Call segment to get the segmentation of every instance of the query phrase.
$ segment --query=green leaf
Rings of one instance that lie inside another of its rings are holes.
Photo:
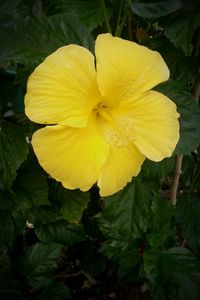
[[[51,206],[42,206],[38,207],[33,207],[27,211],[27,218],[29,222],[35,224],[35,226],[38,226],[42,224],[46,224],[52,222],[54,222],[58,220],[63,219],[59,212],[55,207]]]
[[[163,199],[157,195],[155,195],[152,204],[151,208],[152,212],[152,226],[151,230],[148,234],[147,237],[150,245],[154,246],[152,247],[157,247],[162,246],[167,239],[169,235],[170,227],[171,223],[171,219],[173,215],[174,211],[172,204],[168,200],[164,199]]]
[[[109,239],[103,243],[100,249],[101,254],[102,253],[108,258],[119,264],[118,275],[119,278],[121,279],[127,275],[128,275],[130,271],[132,271],[135,266],[139,263],[140,259],[139,246],[134,243],[127,243],[126,241],[120,240],[113,240]]]
[[[161,180],[167,176],[169,176],[174,170],[175,161],[175,157],[173,155],[172,157],[164,159],[160,162],[154,162],[147,159],[145,161],[142,168],[145,172],[145,177],[153,179],[154,180]]]
[[[26,140],[21,128],[9,122],[5,121],[0,129],[0,184],[0,188],[9,188],[16,176],[16,172],[21,164],[26,158],[28,148]]]
[[[181,8],[182,6],[182,0],[163,0],[148,2],[143,0],[141,1],[130,1],[132,2],[131,6],[133,13],[134,13],[139,16],[145,18],[157,18],[165,16]]]
[[[112,238],[119,239],[123,238],[125,240],[129,241],[141,236],[143,232],[146,231],[150,221],[151,215],[150,217],[149,198],[149,193],[142,184],[135,180],[129,184],[121,191],[117,193],[112,196],[105,198],[105,205],[103,208],[101,213],[97,215],[98,221],[100,228],[104,235]]]
[[[176,205],[176,218],[182,229],[184,238],[185,238],[188,246],[199,255],[200,253],[200,215],[199,217],[200,211],[200,206],[199,195],[195,194],[190,194],[192,195],[181,195]]]
[[[98,273],[106,271],[105,270],[106,264],[106,260],[104,256],[100,253],[98,253],[96,249],[90,243],[89,246],[84,247],[82,251],[82,256],[80,260],[80,269],[86,272],[92,276],[96,276]]]
[[[16,20],[9,22],[4,22],[0,28],[1,41],[0,54],[0,61],[2,64],[9,60],[14,60],[14,62],[34,66],[41,62],[46,57],[60,47],[69,44],[78,44],[91,49],[93,48],[93,39],[89,31],[77,20],[64,14],[59,14],[48,18],[44,16],[36,18],[32,17],[24,18],[20,15],[16,17]]]
[[[20,199],[22,203],[27,203],[28,208],[33,205],[38,206],[46,205],[50,205],[50,203],[48,199],[48,190],[47,177],[45,173],[40,168],[35,165],[31,165],[25,168],[24,168],[19,171],[16,179],[13,186],[13,189],[16,194],[16,196]]]
[[[82,216],[84,209],[86,209],[90,198],[90,193],[86,192],[82,192],[79,190],[68,190],[61,186],[58,186],[58,188],[54,196],[59,204],[60,208],[60,211],[62,215],[68,222],[73,223],[79,223],[80,220]]]
[[[84,1],[76,0],[67,0],[69,1],[61,0],[57,1],[53,0],[50,0],[49,2],[44,9],[46,8],[47,14],[51,14],[52,12],[61,13],[66,13],[67,15],[79,20],[91,31],[95,29],[98,26],[102,24],[104,20],[103,18],[101,6],[99,0],[88,0]]]
[[[72,300],[71,295],[69,290],[64,284],[56,282],[54,282],[46,288],[45,289],[39,296],[37,299],[38,300]]]
[[[14,241],[15,241],[16,235],[15,229],[15,225],[12,218],[10,214],[4,212],[2,213],[1,211],[0,216],[1,232],[0,239],[2,244],[2,242],[4,243],[8,246],[11,246]]]
[[[199,299],[200,295],[200,264],[192,252],[185,248],[179,247],[175,247],[163,252],[159,250],[151,249],[145,251],[144,256],[144,269],[148,278],[154,286],[154,295],[157,300],[158,298],[156,294],[158,293],[160,294],[162,289],[166,296],[166,299],[174,300],[179,299],[186,299],[185,296],[189,297],[189,299],[194,300]],[[172,296],[169,291],[174,289],[175,287],[176,294]]]
[[[39,239],[45,243],[52,242],[63,244],[70,244],[70,245],[75,243],[80,242],[86,239],[86,236],[84,231],[82,225],[76,224],[70,224],[66,221],[62,220],[56,222],[43,225],[35,229],[35,232]]]
[[[198,105],[191,93],[182,86],[173,80],[170,80],[157,86],[156,90],[163,93],[176,103],[178,112],[180,113],[180,138],[174,153],[180,154],[181,153],[185,154],[189,154],[199,146],[200,140],[200,110]]]
[[[49,285],[52,281],[53,277],[53,272],[57,265],[57,261],[60,255],[61,245],[55,244],[47,244],[37,243],[27,248],[20,258],[19,263],[19,270],[28,280],[30,285],[35,288],[40,288],[40,287]]]
[[[173,16],[164,23],[163,24],[161,23],[165,30],[166,35],[174,45],[178,48],[178,47],[182,48],[187,56],[191,55],[192,48],[192,44],[191,44],[194,33],[195,30],[200,23],[200,11],[198,8],[191,11],[185,11],[181,12],[178,16],[176,15]]]

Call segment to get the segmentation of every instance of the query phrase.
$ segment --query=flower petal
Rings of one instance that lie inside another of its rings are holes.
[[[176,110],[176,105],[168,98],[164,95],[155,91],[149,91],[144,94],[138,98],[133,98],[128,100],[123,103],[118,111],[119,116],[121,117],[124,115],[127,119],[132,120],[136,135],[134,143],[141,153],[142,153],[149,159],[155,161],[160,161],[166,157],[170,157],[179,139],[179,124],[178,119],[179,115]]]
[[[28,80],[27,89],[27,93],[25,97],[25,111],[28,117],[35,122],[43,124],[58,124],[62,123],[74,127],[82,127],[86,125],[91,111],[98,101],[99,96],[100,96],[96,81],[96,74],[93,55],[86,49],[80,46],[74,45],[68,45],[60,48],[55,52],[47,57],[34,71]]]
[[[60,125],[54,126],[48,126],[35,132],[32,141],[33,147],[40,164],[50,175],[58,181],[62,182],[63,186],[70,189],[74,189],[78,188],[84,191],[89,189],[98,179],[102,166],[106,161],[109,150],[108,144],[103,140],[96,127],[93,121],[84,128],[72,128]]]
[[[130,97],[134,93],[142,93],[149,90],[153,87],[169,78],[169,71],[164,61],[159,53],[137,44],[117,37],[113,37],[109,34],[102,34],[97,37],[95,49],[97,64],[97,80],[100,91],[110,104],[116,105],[117,102]]]
[[[118,148],[114,147],[111,147],[109,155],[107,160],[103,167],[98,180],[98,185],[100,189],[100,196],[108,196],[119,191],[130,181],[131,181],[132,177],[137,175],[140,171],[142,163],[145,159],[145,156],[139,152],[135,146],[131,145],[127,147]]]

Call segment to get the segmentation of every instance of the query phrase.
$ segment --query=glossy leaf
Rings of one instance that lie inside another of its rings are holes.
[[[178,300],[184,299],[184,300],[188,297],[193,300],[199,299],[200,293],[199,285],[200,283],[200,264],[194,254],[187,249],[182,247],[175,247],[163,252],[159,250],[151,249],[145,251],[144,256],[144,267],[147,277],[151,282],[154,286],[153,291],[155,294],[156,299],[158,299],[158,294],[160,295],[162,290],[163,294],[171,300],[180,299]]]
[[[47,176],[44,173],[40,168],[34,165],[31,165],[26,168],[23,169],[18,172],[18,175],[14,183],[13,188],[14,192],[15,192],[17,197],[23,202],[30,206],[34,205],[36,206],[49,205],[48,194]]]
[[[35,226],[40,226],[38,225],[46,224],[52,222],[54,222],[63,218],[60,214],[58,210],[53,206],[49,206],[51,205],[47,206],[33,207],[27,211],[27,218],[29,222],[35,224]]]
[[[41,241],[45,243],[52,242],[63,244],[71,244],[82,241],[86,239],[86,236],[84,231],[81,225],[77,224],[70,224],[66,221],[59,221],[55,222],[43,225],[35,229],[36,234]]]
[[[40,288],[40,287],[49,285],[52,281],[53,277],[53,272],[57,265],[57,261],[60,255],[61,246],[57,244],[47,244],[37,243],[27,248],[20,258],[19,265],[19,269],[22,275],[26,276],[27,280],[28,280],[30,285],[35,288]]]
[[[179,199],[176,206],[176,216],[177,222],[181,225],[183,232],[183,236],[186,240],[187,244],[189,248],[196,252],[198,256],[200,253],[200,216],[199,218],[200,210],[200,205],[199,196],[196,194],[192,194],[190,195],[182,195]]]
[[[0,58],[0,62],[4,63],[9,60],[13,60],[17,63],[21,63],[27,65],[35,65],[42,61],[47,56],[53,52],[58,48],[65,45],[73,43],[82,45],[89,48],[93,48],[93,40],[91,35],[87,29],[77,20],[64,14],[59,14],[48,18],[44,16],[42,17],[30,17],[25,19],[19,15],[15,21],[15,23],[5,23],[1,24],[0,35],[1,33],[1,40],[3,47],[0,47],[1,53]]]
[[[150,178],[153,180],[161,180],[167,176],[170,176],[174,170],[175,158],[173,155],[171,158],[168,158],[164,159],[160,162],[154,162],[146,159],[143,165],[142,170],[145,171],[145,178],[146,176],[148,180]]]
[[[62,0],[57,1],[55,0],[49,0],[49,3],[45,7],[47,14],[52,14],[53,12],[60,13],[65,13],[70,16],[81,21],[90,31],[94,30],[96,27],[103,23],[103,17],[101,7],[99,0],[88,0],[84,1],[76,0],[70,0],[66,1]]]
[[[156,87],[156,90],[161,92],[166,95],[176,103],[178,112],[180,113],[180,138],[174,153],[179,153],[188,154],[192,151],[195,150],[200,143],[200,110],[197,103],[190,92],[186,89],[185,89],[179,84],[172,80],[170,80],[165,83],[161,84]]]
[[[59,203],[60,211],[62,215],[68,222],[73,223],[78,223],[80,220],[82,216],[83,211],[87,208],[87,205],[90,198],[90,194],[87,192],[84,193],[79,190],[68,190],[61,186],[58,186],[58,187],[54,194],[55,201]]]
[[[24,135],[20,127],[15,125],[10,122],[5,121],[0,131],[0,188],[9,188],[16,176],[16,172],[19,167],[26,157],[27,153],[27,143]]]
[[[152,212],[152,226],[151,230],[147,235],[149,243],[154,247],[162,247],[169,236],[170,226],[173,213],[174,210],[172,204],[167,199],[163,199],[159,196],[158,195],[154,195],[154,199],[153,199],[151,208]]]
[[[165,16],[181,8],[183,3],[183,1],[181,0],[161,0],[157,1],[153,1],[149,2],[145,1],[132,1],[131,7],[133,12],[134,13],[139,16],[145,18],[157,18]]]
[[[86,272],[92,276],[97,276],[97,274],[104,272],[106,267],[106,260],[104,256],[95,249],[95,247],[92,247],[91,244],[90,245],[83,248],[82,253],[82,257],[80,260],[80,269]]]
[[[163,26],[165,30],[166,35],[174,45],[178,48],[178,47],[182,48],[187,56],[191,55],[192,47],[192,40],[194,33],[196,29],[200,23],[200,11],[197,7],[194,11],[186,11],[172,17],[171,19],[167,20],[166,25],[164,22]]]
[[[132,240],[142,235],[142,233],[146,231],[151,217],[150,215],[149,200],[149,195],[148,191],[146,191],[144,186],[135,180],[129,184],[121,191],[117,193],[112,196],[104,198],[105,204],[103,208],[101,213],[97,216],[100,228],[103,234],[104,234],[108,237],[119,239],[122,238],[125,240]]]
[[[133,243],[127,243],[126,241],[120,240],[115,240],[107,239],[103,244],[100,249],[100,252],[104,254],[105,256],[115,262],[119,265],[118,273],[118,277],[121,279],[127,275],[131,271],[132,271],[135,266],[139,263],[140,259],[140,251],[139,246],[132,242]]]

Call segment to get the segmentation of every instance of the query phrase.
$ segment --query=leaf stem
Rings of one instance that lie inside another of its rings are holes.
[[[128,12],[128,32],[129,40],[133,41],[133,34],[132,19],[132,12],[130,9]]]
[[[104,19],[106,26],[107,32],[111,33],[112,35],[112,32],[109,20],[108,13],[106,7],[105,2],[104,0],[100,0],[101,7]]]
[[[115,36],[120,37],[124,26],[127,18],[128,13],[128,9],[126,9],[126,10],[120,24],[116,30],[115,35]]]
[[[116,33],[120,24],[121,15],[122,15],[123,0],[121,0],[120,3],[119,11],[117,21],[115,33],[115,37],[116,35]]]

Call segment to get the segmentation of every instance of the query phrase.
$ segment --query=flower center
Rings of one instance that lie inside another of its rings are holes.
[[[108,143],[118,148],[125,147],[134,142],[136,138],[136,134],[134,129],[133,120],[129,118],[127,116],[121,115],[120,115],[119,111],[117,114],[113,113],[113,110],[102,103],[100,103],[94,108],[93,112],[95,113],[96,117],[96,121],[100,131]]]

